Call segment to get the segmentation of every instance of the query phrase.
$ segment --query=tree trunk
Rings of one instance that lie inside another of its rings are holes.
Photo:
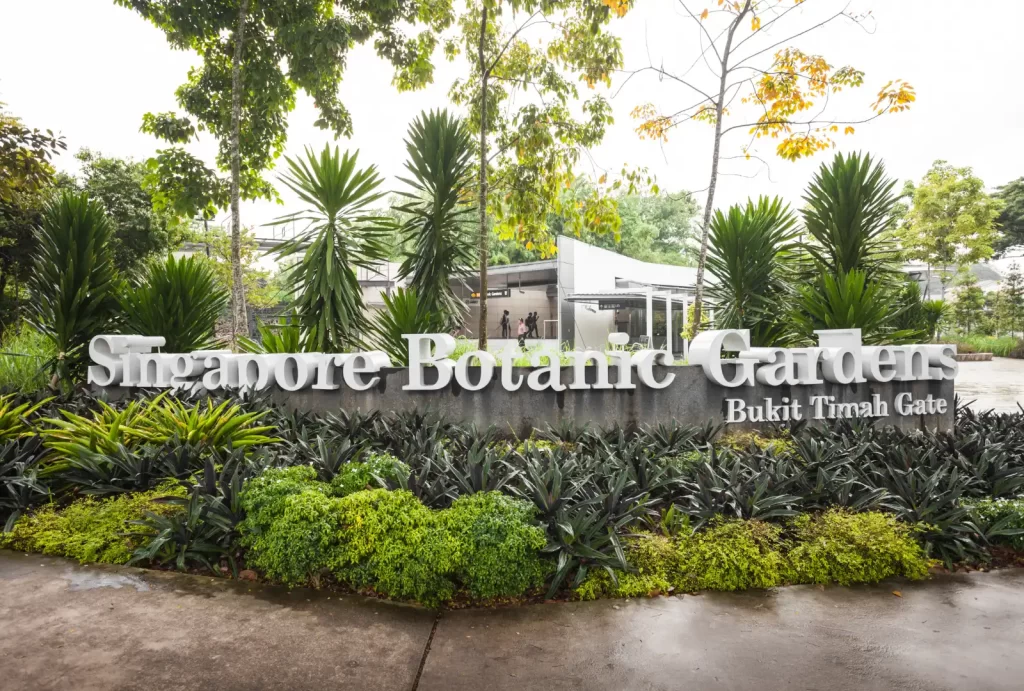
[[[746,0],[743,8],[731,24],[727,35],[727,39],[722,54],[719,92],[715,103],[716,113],[715,131],[711,173],[701,230],[701,241],[695,285],[694,316],[692,332],[694,337],[700,332],[702,323],[704,276],[708,245],[708,236],[718,173],[722,132],[722,122],[725,93],[727,89],[728,65],[733,37],[738,26],[750,9],[751,0]]]
[[[231,262],[232,274],[231,307],[232,317],[232,346],[236,345],[239,334],[247,334],[248,330],[241,256],[240,187],[240,128],[242,92],[241,73],[244,50],[245,26],[249,0],[240,0],[232,65],[232,91],[230,145],[230,157]]]
[[[488,13],[486,2],[482,7],[482,12],[478,50],[478,57],[481,76],[479,155],[478,194],[479,234],[479,306],[478,349],[484,352],[487,348],[487,306],[489,242],[486,207],[487,203],[487,96],[486,92],[489,72],[485,62],[484,50]]]

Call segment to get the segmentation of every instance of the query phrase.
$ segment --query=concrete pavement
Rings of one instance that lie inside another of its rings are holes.
[[[1007,358],[994,358],[990,361],[961,362],[955,384],[955,391],[965,403],[971,403],[972,408],[979,411],[992,410],[1003,413],[1019,413],[1018,400],[1024,406],[1024,360]]]
[[[0,551],[0,689],[384,689],[430,691],[564,689],[833,689],[986,689],[1021,689],[1024,667],[1024,569],[944,576],[926,583],[849,588],[796,587],[736,594],[715,593],[645,600],[568,603],[500,609],[433,612],[359,597],[273,587],[134,569],[79,566],[65,560]]]

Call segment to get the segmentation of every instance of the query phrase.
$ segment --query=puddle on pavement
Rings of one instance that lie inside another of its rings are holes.
[[[70,581],[68,588],[71,591],[91,590],[101,588],[111,588],[118,589],[126,587],[133,587],[138,591],[149,591],[150,587],[145,581],[137,576],[96,571],[85,569],[80,570],[68,569],[63,577]]]

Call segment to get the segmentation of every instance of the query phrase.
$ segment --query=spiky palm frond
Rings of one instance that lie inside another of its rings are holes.
[[[472,220],[474,209],[471,199],[472,175],[471,134],[460,119],[443,110],[420,114],[410,126],[406,146],[409,157],[406,167],[412,177],[399,178],[411,188],[412,192],[398,192],[409,201],[396,208],[409,216],[401,227],[404,243],[412,249],[403,262],[399,273],[417,293],[427,310],[440,316],[446,327],[455,327],[461,324],[465,305],[452,290],[451,279],[470,274],[475,261],[474,238],[468,225]]]
[[[864,271],[871,280],[879,273],[887,273],[898,258],[896,247],[884,234],[890,227],[897,198],[893,194],[895,180],[886,177],[884,165],[865,154],[853,153],[847,156],[839,153],[830,164],[822,164],[804,195],[805,206],[802,212],[805,227],[812,241],[800,245],[812,261],[805,268],[809,275],[816,275],[824,269],[836,276],[854,270]]]
[[[707,286],[707,295],[716,308],[716,325],[720,328],[750,329],[752,344],[760,346],[785,345],[791,340],[790,328],[783,318],[790,295],[784,277],[786,257],[793,247],[795,219],[788,206],[778,198],[761,197],[756,204],[749,202],[744,206],[734,205],[726,212],[716,211],[709,230],[709,252],[706,265],[716,280]]]
[[[412,288],[398,288],[393,295],[382,295],[385,307],[378,312],[369,329],[368,344],[373,348],[387,353],[393,366],[406,366],[408,362],[408,342],[403,338],[403,334],[434,333],[444,330],[441,317],[435,313],[428,310],[426,306],[419,298],[416,290]]]
[[[52,342],[58,354],[42,366],[62,380],[81,378],[84,373],[83,360],[90,338],[101,333],[111,325],[116,313],[118,280],[109,244],[113,229],[100,203],[92,201],[85,193],[63,192],[44,205],[41,223],[36,232],[37,247],[33,271],[28,284],[31,295],[29,323]]]
[[[188,352],[213,346],[216,320],[228,304],[228,293],[218,282],[211,268],[200,259],[193,257],[177,259],[172,254],[163,262],[155,262],[150,265],[141,283],[125,293],[119,300],[125,316],[125,328],[131,333],[148,336],[162,336],[166,339],[165,350],[172,353]]]
[[[388,257],[386,241],[393,228],[391,219],[374,215],[366,208],[383,196],[377,189],[383,181],[374,165],[357,170],[357,153],[340,155],[337,148],[325,147],[318,157],[308,147],[303,158],[286,158],[289,170],[280,180],[310,206],[305,210],[277,219],[273,224],[306,223],[306,229],[277,248],[276,252],[281,258],[300,254],[302,259],[288,269],[287,275],[303,331],[313,334],[315,351],[338,352],[356,343],[366,327],[361,289],[356,273],[357,267],[375,271],[376,263]]]
[[[861,329],[863,341],[868,344],[913,342],[920,339],[922,333],[915,329],[896,330],[891,326],[907,307],[899,303],[899,293],[891,290],[886,284],[871,280],[865,271],[856,270],[836,276],[828,273],[822,273],[814,283],[797,287],[800,297],[792,314],[793,320],[807,338],[812,338],[814,330],[857,328]]]

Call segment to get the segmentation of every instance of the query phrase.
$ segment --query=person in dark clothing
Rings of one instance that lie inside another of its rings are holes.
[[[501,318],[500,323],[502,331],[502,338],[507,340],[510,336],[511,332],[511,325],[508,310],[504,310],[503,314]]]
[[[530,338],[532,334],[533,330],[533,325],[534,313],[530,311],[525,319],[526,333],[524,338]]]
[[[532,318],[530,324],[530,332],[528,333],[528,337],[532,336],[534,338],[540,338],[538,329],[539,315],[537,312],[532,312]]]

